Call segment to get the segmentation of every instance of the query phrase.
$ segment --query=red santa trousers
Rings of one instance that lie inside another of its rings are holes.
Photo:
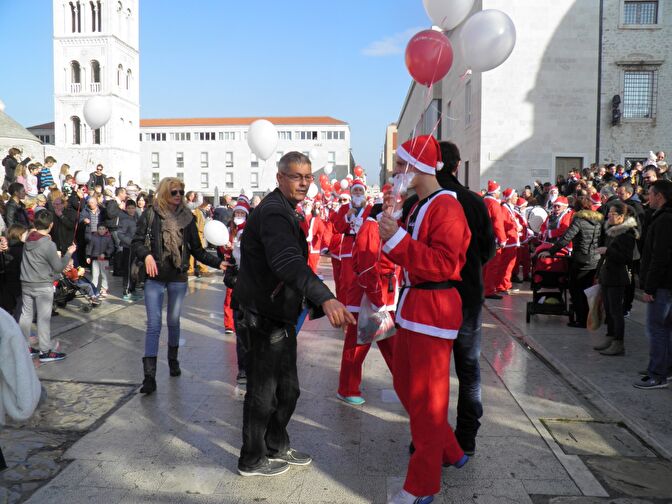
[[[229,329],[234,330],[234,322],[233,311],[231,307],[231,303],[232,289],[228,288],[226,290],[226,294],[223,306],[224,316],[224,325],[225,329]]]
[[[320,255],[319,252],[315,253],[310,252],[309,255],[308,260],[308,264],[312,271],[316,274],[317,274],[320,259]]]
[[[526,281],[530,279],[531,267],[531,256],[529,243],[522,244],[518,249],[516,261],[514,268],[514,275],[518,276],[520,270],[522,269],[522,279]]]
[[[337,299],[342,302],[345,298],[345,293],[341,291],[345,290],[347,289],[343,289],[340,281],[340,277],[341,261],[332,257],[331,260],[332,265],[333,277],[335,285]]]
[[[348,293],[350,286],[357,282],[357,275],[354,270],[353,260],[352,257],[342,257],[340,263],[339,280],[341,292],[339,295],[339,288],[337,285],[337,299],[346,306],[348,305]]]
[[[395,390],[410,418],[410,429],[415,451],[410,459],[404,486],[405,490],[415,496],[434,495],[440,491],[443,463],[453,464],[465,456],[448,421],[448,411],[450,387],[450,365],[453,340],[429,336],[399,328],[395,336],[394,363],[393,381]]]
[[[506,291],[512,288],[511,278],[516,261],[517,255],[518,247],[510,247],[502,249],[501,256],[499,260],[498,282],[496,288],[497,291]]]
[[[484,293],[486,296],[491,295],[496,293],[498,284],[498,277],[499,265],[503,249],[498,249],[494,257],[484,265],[483,269],[484,285]]]
[[[372,344],[361,345],[357,344],[357,326],[352,324],[347,327],[342,356],[340,372],[338,393],[344,397],[355,396],[361,396],[360,386],[362,379],[362,365]],[[395,335],[391,337],[377,342],[377,344],[386,363],[391,372],[393,371],[393,352]],[[358,319],[358,314],[354,313],[355,319]]]

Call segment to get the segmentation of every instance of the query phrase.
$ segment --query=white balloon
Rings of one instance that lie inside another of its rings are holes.
[[[473,71],[484,72],[495,68],[502,64],[510,55],[515,47],[516,39],[516,31],[514,23],[506,13],[494,9],[490,9],[475,13],[465,22],[460,33],[460,40],[462,52],[467,67]]]
[[[329,165],[325,166],[323,170],[326,175],[330,175],[331,174],[333,170],[333,166],[331,164],[327,164]]]
[[[87,184],[90,177],[89,174],[83,171],[79,171],[76,175],[75,180],[78,185],[83,185]]]
[[[346,177],[348,180],[352,180],[354,178],[352,174],[351,175],[350,173],[346,175]]]
[[[341,191],[342,190],[344,190],[348,188],[350,183],[349,179],[345,178],[340,182]]]
[[[311,149],[309,153],[309,158],[312,164],[316,164],[319,158],[320,154],[318,150],[318,149],[313,148],[315,149]]]
[[[309,187],[307,192],[307,196],[310,198],[314,198],[318,193],[318,187],[313,183],[311,183]]]
[[[470,12],[474,4],[474,0],[423,0],[424,7],[427,14],[434,24],[446,31],[451,30],[463,22]]]
[[[334,179],[331,180],[331,185],[333,186],[337,181],[338,180],[334,178]]]
[[[265,161],[271,158],[276,149],[278,141],[278,134],[276,128],[270,121],[264,119],[260,119],[253,122],[249,127],[247,140],[250,148],[255,155]]]
[[[225,224],[217,220],[209,220],[204,227],[204,237],[209,243],[215,246],[223,246],[229,243],[229,231]]]
[[[84,119],[91,129],[96,130],[103,126],[110,120],[112,112],[110,100],[103,96],[93,96],[86,101],[83,110]]]

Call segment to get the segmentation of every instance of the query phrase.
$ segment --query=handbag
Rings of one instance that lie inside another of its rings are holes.
[[[146,272],[144,261],[139,259],[135,253],[135,251],[133,251],[134,260],[131,261],[130,272],[130,277],[133,282],[137,284],[144,280]],[[144,241],[144,245],[146,248],[151,250],[151,230],[154,218],[154,211],[151,207],[146,210],[147,215],[148,213],[146,231]]]

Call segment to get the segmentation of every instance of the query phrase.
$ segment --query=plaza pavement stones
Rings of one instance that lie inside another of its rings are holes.
[[[180,357],[183,374],[179,379],[167,375],[165,328],[161,338],[156,394],[126,396],[85,435],[69,445],[57,461],[59,473],[47,484],[36,490],[26,502],[185,503],[383,503],[402,486],[408,460],[408,419],[392,389],[391,377],[377,349],[372,349],[365,364],[362,391],[368,402],[361,407],[348,406],[335,398],[343,336],[342,331],[332,329],[325,320],[307,322],[299,336],[298,363],[301,395],[289,429],[293,446],[314,456],[311,466],[293,468],[280,478],[240,478],[236,470],[241,437],[243,390],[236,385],[235,335],[224,335],[222,321],[223,286],[219,275],[190,282],[183,312]],[[601,457],[566,453],[543,420],[604,421],[590,401],[534,352],[529,351],[499,313],[485,312],[482,364],[484,415],[477,443],[477,453],[463,469],[445,468],[438,503],[507,503],[588,502],[603,503],[631,497],[611,484],[597,462]],[[95,319],[95,325],[80,326],[63,333],[68,360],[39,367],[41,379],[137,390],[142,377],[140,360],[144,341],[144,308],[140,302]],[[524,312],[510,306],[509,318],[524,317]],[[563,321],[556,321],[555,332],[567,332]],[[457,398],[457,379],[452,379],[451,398]],[[641,504],[658,500],[634,497]],[[452,401],[450,419],[454,420],[455,400]],[[658,462],[660,457],[643,457]]]

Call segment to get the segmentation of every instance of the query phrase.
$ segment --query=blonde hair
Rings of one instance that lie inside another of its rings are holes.
[[[26,167],[27,166],[22,163],[18,163],[15,170],[15,175],[16,177],[21,176],[25,178],[26,176]]]
[[[61,166],[60,171],[60,175],[65,175],[69,174],[69,172],[70,166],[67,164],[65,163]]]
[[[37,198],[26,198],[24,202],[26,209],[33,209],[36,205],[37,207]]]
[[[184,190],[185,186],[183,181],[179,178],[175,177],[164,177],[159,183],[153,204],[153,206],[165,214],[169,211],[169,200],[171,197],[170,193],[175,187]],[[182,197],[180,205],[186,207],[185,198]]]
[[[50,189],[48,198],[52,203],[57,199],[63,199],[63,193],[57,188],[53,188],[55,189]]]

